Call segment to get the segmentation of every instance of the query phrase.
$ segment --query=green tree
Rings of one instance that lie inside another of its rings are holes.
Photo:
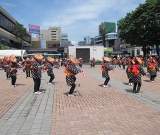
[[[119,21],[118,26],[118,27],[120,30],[120,31],[119,35],[121,39],[126,41],[128,43],[135,44],[138,46],[142,46],[144,53],[144,57],[146,54],[146,50],[147,46],[151,46],[156,45],[157,47],[157,53],[159,56],[159,50],[158,48],[160,44],[160,0],[147,0],[144,4],[140,4],[135,10],[129,13],[127,13],[127,15]]]
[[[23,45],[22,47],[25,37],[29,36],[27,34],[26,27],[25,29],[21,23],[20,25],[17,21],[16,23],[11,30],[14,35],[15,35],[14,40],[14,41],[18,48],[23,48]]]
[[[0,43],[0,50],[3,50],[5,48],[4,45],[5,44]]]

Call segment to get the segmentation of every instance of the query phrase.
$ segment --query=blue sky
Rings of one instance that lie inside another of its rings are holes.
[[[144,4],[146,0],[1,0],[0,5],[14,18],[20,23],[24,25],[24,27],[28,29],[28,24],[38,25],[43,29],[48,29],[48,27],[55,27],[53,26],[61,27],[62,31],[62,33],[67,33],[69,41],[71,41],[73,45],[77,45],[79,40],[80,41],[84,41],[84,37],[89,36],[92,38],[98,35],[99,34],[98,30],[98,26],[104,21],[117,23],[117,21],[123,17],[125,17],[128,12],[130,12],[140,5],[140,3]]]

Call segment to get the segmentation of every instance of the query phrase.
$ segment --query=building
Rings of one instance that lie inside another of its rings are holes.
[[[11,30],[14,25],[19,21],[17,21],[4,9],[0,6],[0,43],[3,43],[4,44],[6,49],[16,48],[17,49],[21,49],[21,47],[24,49],[31,46],[31,37],[30,33],[26,31],[27,35],[27,37],[24,37],[24,41],[22,45],[23,46],[18,46],[14,40],[15,35],[13,33]]]
[[[80,58],[82,58],[84,63],[88,63],[90,58],[93,58],[94,56],[95,60],[100,60],[100,61],[102,60],[102,56],[104,56],[104,47],[102,46],[82,46],[84,47],[80,46],[69,46],[68,49],[68,55],[73,55],[73,57]]]
[[[116,50],[120,47],[118,47],[117,36],[116,27],[116,23],[112,22],[102,22],[99,26],[99,35],[94,38],[94,43],[97,45],[103,45],[105,47],[112,47],[114,52]]]
[[[78,44],[78,46],[85,46],[86,45],[86,41],[79,41]]]
[[[64,33],[62,33],[60,43],[60,47],[66,47],[71,46],[71,41],[68,41],[68,34]]]
[[[94,38],[90,38],[90,36],[86,36],[85,38],[84,36],[84,41],[80,41],[78,42],[78,46],[88,46],[89,45],[94,46]]]
[[[49,27],[49,29],[47,30],[40,30],[40,34],[36,34],[36,37],[32,38],[32,44],[34,48],[43,49],[55,48],[59,48],[60,47],[61,33],[61,27]]]

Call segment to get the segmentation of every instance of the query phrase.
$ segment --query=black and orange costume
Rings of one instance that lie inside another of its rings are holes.
[[[78,65],[80,63],[78,59],[77,61],[77,59],[72,57],[71,55],[68,60],[69,62],[65,69],[66,77],[66,82],[68,86],[71,86],[70,90],[68,94],[68,96],[74,96],[73,93],[76,86],[75,82],[76,80],[76,76],[74,75],[76,75],[80,72],[82,71],[78,68],[77,69],[76,63]]]
[[[36,53],[38,54],[34,54],[34,59],[32,59],[30,68],[31,70],[31,77],[33,78],[34,84],[34,93],[37,94],[41,94],[40,90],[41,80],[42,74],[41,76],[41,71],[43,68],[42,60],[45,58],[40,54]]]
[[[25,70],[26,74],[26,78],[30,77],[30,75],[31,69],[30,71],[31,62],[29,58],[26,58],[25,62],[24,63]]]
[[[106,78],[105,83],[104,81],[103,87],[109,87],[107,86],[109,81],[110,81],[110,77],[108,73],[108,71],[114,70],[114,66],[111,65],[112,59],[108,57],[102,57],[103,61],[102,66],[101,64],[102,76],[104,78]]]
[[[134,63],[132,67],[133,79],[134,86],[133,87],[133,93],[139,93],[140,91],[140,90],[142,83],[142,79],[141,81],[142,74],[143,76],[147,74],[145,72],[141,65],[142,63],[141,59],[139,57],[135,57],[134,60],[135,63]]]
[[[154,59],[155,58],[151,58],[149,62],[148,60],[148,63],[147,70],[150,75],[150,82],[154,83],[152,82],[154,82],[157,75],[157,72],[159,72],[158,64],[157,63]]]
[[[54,81],[55,76],[53,70],[53,68],[57,68],[58,67],[54,65],[56,60],[53,58],[48,56],[47,58],[46,56],[45,65],[45,70],[47,70],[48,77],[49,75],[50,77],[48,84],[52,84],[53,79]]]
[[[128,60],[128,65],[126,69],[126,73],[129,80],[129,84],[127,84],[132,86],[132,84],[133,80],[132,82],[133,78],[132,67],[134,63],[134,62],[130,57]]]

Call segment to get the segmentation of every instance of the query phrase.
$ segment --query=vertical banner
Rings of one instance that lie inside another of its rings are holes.
[[[40,34],[40,26],[34,25],[29,24],[29,33],[34,34]]]
[[[41,49],[46,49],[46,41],[41,39],[40,41]]]

